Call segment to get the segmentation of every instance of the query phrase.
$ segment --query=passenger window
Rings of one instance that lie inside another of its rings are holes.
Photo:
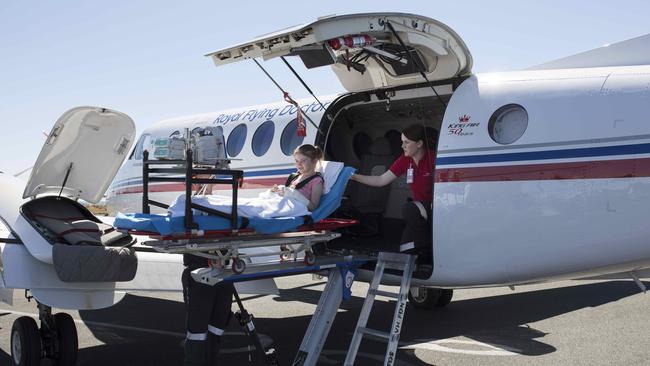
[[[6,224],[2,218],[0,218],[0,241],[1,243],[3,239],[13,239],[13,234],[8,225],[6,225]],[[0,265],[0,269],[2,268]]]
[[[262,156],[267,152],[271,145],[274,135],[275,127],[273,121],[267,121],[260,125],[253,135],[252,144],[253,153],[258,157]]]
[[[355,134],[353,138],[353,149],[356,156],[360,159],[369,151],[369,147],[373,141],[370,136],[364,132],[360,132]]]
[[[141,136],[130,158],[130,159],[141,160],[143,159],[143,154],[144,150],[149,150],[150,153],[151,151],[151,136],[148,134],[146,134]]]
[[[233,129],[228,138],[227,145],[227,152],[229,157],[235,157],[240,154],[243,148],[247,134],[247,126],[244,124],[240,124]]]
[[[402,133],[397,130],[393,129],[391,129],[384,134],[384,136],[389,142],[391,150],[391,154],[395,157],[396,157],[400,156],[402,152],[401,141],[401,134]]]
[[[304,136],[297,136],[297,128],[298,124],[297,119],[290,121],[284,129],[281,136],[281,149],[284,154],[288,156],[291,156],[296,148],[301,145],[304,139]]]
[[[508,104],[495,111],[490,118],[488,125],[488,130],[491,138],[496,142],[503,145],[511,144],[519,139],[524,133],[527,128],[528,120],[527,111],[521,105],[515,104]]]

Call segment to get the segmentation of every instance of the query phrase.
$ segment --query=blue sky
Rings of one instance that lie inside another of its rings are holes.
[[[44,141],[42,131],[48,132],[62,112],[79,105],[98,105],[121,111],[133,117],[139,132],[160,119],[282,100],[280,94],[251,61],[217,68],[203,54],[268,32],[313,20],[322,15],[388,11],[416,13],[439,20],[451,27],[463,38],[473,56],[475,72],[516,70],[619,41],[649,33],[650,2],[646,1],[477,1],[407,1],[399,2],[352,0],[255,2],[251,1],[228,2],[227,7],[218,1],[55,1],[0,1],[0,171],[14,173],[30,166],[36,158]],[[295,66],[316,94],[330,94],[343,91],[330,69],[307,71],[294,61]],[[278,59],[269,63],[268,68],[295,98],[309,96]]]

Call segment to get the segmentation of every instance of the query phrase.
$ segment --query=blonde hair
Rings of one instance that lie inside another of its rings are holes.
[[[309,144],[303,144],[295,149],[293,153],[294,155],[298,153],[307,157],[313,160],[317,160],[319,161],[323,159],[324,155],[323,151],[320,147]]]

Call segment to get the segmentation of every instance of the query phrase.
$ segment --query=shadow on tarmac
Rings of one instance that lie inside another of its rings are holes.
[[[554,352],[556,348],[541,341],[546,334],[525,325],[585,308],[600,306],[639,293],[638,287],[628,281],[612,281],[489,297],[454,301],[446,309],[424,310],[408,307],[400,341],[403,345],[462,336],[524,355],[536,356]],[[95,337],[105,344],[79,349],[78,366],[128,365],[181,365],[183,360],[184,306],[181,302],[154,298],[128,295],[120,303],[110,308],[91,311],[80,311],[80,315]],[[259,332],[273,339],[281,366],[292,363],[310,319],[309,315],[283,318],[255,318],[255,324]],[[337,315],[321,357],[322,363],[342,364],[364,298],[354,297],[341,305],[344,311]],[[238,322],[234,318],[228,327],[220,360],[222,365],[250,365],[247,350],[248,339],[242,335]],[[316,304],[322,292],[308,287],[281,290],[280,297],[274,297],[280,307],[283,302],[294,301]],[[357,360],[359,364],[381,364],[386,343],[364,340]],[[374,305],[369,328],[388,329],[395,304],[379,301]],[[399,365],[428,365],[416,357],[412,350],[400,350],[398,357]],[[0,364],[11,364],[7,350],[0,350]],[[160,334],[144,333],[129,327],[160,330]],[[108,323],[122,328],[106,327],[94,323]]]

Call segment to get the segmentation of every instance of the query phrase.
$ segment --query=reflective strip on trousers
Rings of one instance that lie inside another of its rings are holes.
[[[410,242],[406,243],[400,245],[400,250],[401,252],[416,248],[413,241]]]
[[[205,333],[195,333],[187,332],[186,339],[192,341],[205,341],[207,338],[207,332]]]
[[[218,328],[211,325],[208,326],[208,331],[215,335],[219,336],[223,335],[224,331],[223,329]]]

